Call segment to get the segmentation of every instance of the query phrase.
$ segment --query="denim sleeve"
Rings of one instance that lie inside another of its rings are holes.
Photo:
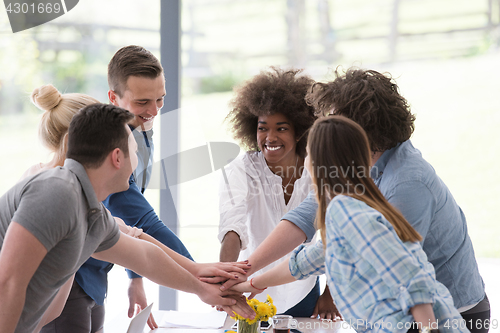
[[[425,184],[419,181],[407,181],[399,184],[388,194],[386,198],[392,205],[398,209],[417,232],[425,239],[430,227],[434,212],[436,211],[436,199],[432,193]]]
[[[314,192],[312,190],[304,201],[296,208],[290,211],[283,216],[281,220],[287,220],[291,222],[301,229],[305,233],[307,237],[306,242],[310,242],[314,236],[316,231],[315,224],[316,213],[318,206],[316,201]]]
[[[159,218],[152,207],[140,191],[132,177],[131,177],[129,189],[126,191],[113,194],[108,197],[103,203],[110,211],[113,216],[120,217],[127,225],[142,228],[144,232],[153,237],[176,252],[192,260],[193,259],[184,245],[181,241]],[[129,270],[127,271],[130,278],[135,278],[140,276]]]

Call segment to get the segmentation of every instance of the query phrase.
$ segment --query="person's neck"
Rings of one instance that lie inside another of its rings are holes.
[[[381,151],[373,152],[372,150],[371,159],[371,166],[374,166],[379,159],[383,154],[386,151]]]
[[[103,201],[111,194],[115,192],[110,188],[108,184],[110,184],[110,179],[106,175],[101,168],[85,168],[85,170],[99,202]]]
[[[275,174],[281,177],[286,179],[295,176],[299,174],[298,169],[303,166],[303,160],[298,154],[294,154],[289,158],[285,161],[280,161],[280,163],[275,164],[271,164],[267,163],[270,170]]]
[[[60,154],[55,153],[54,156],[51,161],[48,162],[44,164],[42,164],[42,168],[47,169],[49,169],[64,165],[65,157],[63,156],[58,155]]]

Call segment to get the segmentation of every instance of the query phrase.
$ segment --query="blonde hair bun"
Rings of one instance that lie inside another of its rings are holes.
[[[44,111],[49,111],[53,109],[58,106],[62,99],[62,95],[52,84],[48,84],[34,89],[31,95],[31,101],[39,108]]]

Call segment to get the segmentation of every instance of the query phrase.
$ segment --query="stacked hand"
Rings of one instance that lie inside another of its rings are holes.
[[[242,316],[252,318],[254,317],[254,312],[248,305],[245,298],[241,293],[250,293],[248,299],[252,299],[256,295],[264,291],[263,286],[253,285],[251,281],[247,281],[247,275],[250,268],[248,261],[231,263],[229,262],[223,262],[212,264],[201,264],[200,271],[196,274],[201,281],[214,284],[222,284],[217,286],[221,292],[221,296],[226,299],[230,298],[236,302],[232,304],[222,303],[217,304],[217,309],[224,311],[231,315],[235,312]],[[328,287],[318,299],[311,318],[315,318],[331,320],[335,321],[342,318],[331,296]]]
[[[263,292],[266,289],[259,289],[259,288],[252,285],[252,281],[250,280],[251,281],[246,281],[236,284],[231,287],[231,290],[237,291],[242,293],[249,292],[250,296],[249,295],[248,299],[252,299],[256,295]]]
[[[250,267],[247,260],[243,262],[223,262],[208,264],[198,264],[195,275],[203,282],[207,289],[206,293],[200,298],[206,303],[215,306],[219,311],[224,311],[233,317],[235,312],[244,317],[250,318],[254,318],[255,314],[254,310],[247,304],[245,295],[244,297],[240,291],[229,289],[233,285],[245,281],[247,272]],[[224,282],[222,286],[220,284]]]
[[[232,284],[235,284],[241,281],[246,280],[246,276],[244,279],[240,278],[246,275],[247,271],[250,267],[246,260],[243,262],[222,262],[205,264],[203,263],[198,263],[196,266],[196,271],[192,273],[198,277],[201,281],[209,283],[216,284],[220,283],[224,281],[236,281]],[[223,291],[230,288],[224,288]]]

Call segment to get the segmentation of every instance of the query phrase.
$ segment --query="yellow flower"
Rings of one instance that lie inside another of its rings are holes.
[[[272,299],[268,294],[265,302],[261,302],[255,298],[250,300],[247,299],[247,304],[253,308],[256,314],[255,318],[251,320],[252,319],[245,318],[238,314],[234,312],[235,316],[231,319],[240,320],[244,320],[250,324],[252,324],[258,321],[267,321],[268,319],[276,314],[276,308],[273,303]]]

